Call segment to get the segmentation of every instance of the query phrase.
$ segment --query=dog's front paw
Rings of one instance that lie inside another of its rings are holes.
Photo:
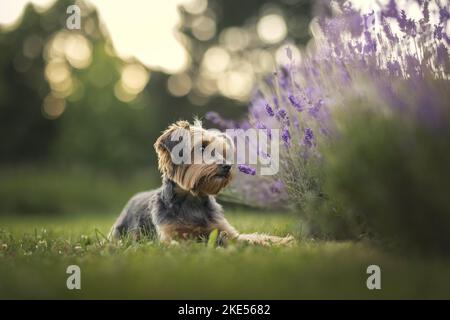
[[[255,233],[253,234],[240,234],[237,239],[240,241],[244,241],[251,244],[266,246],[275,245],[292,245],[295,241],[294,237],[290,236],[291,235],[284,237],[273,236],[262,234]]]
[[[291,235],[287,235],[289,236],[281,237],[276,237],[274,238],[278,238],[274,240],[275,244],[284,245],[293,245],[295,242],[295,238]]]

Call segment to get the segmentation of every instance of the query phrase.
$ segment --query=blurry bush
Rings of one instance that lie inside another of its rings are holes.
[[[392,0],[371,13],[364,14],[352,7],[350,2],[335,2],[330,15],[318,15],[311,27],[315,37],[299,61],[294,59],[291,48],[286,47],[287,64],[279,66],[278,71],[261,82],[249,109],[248,119],[240,123],[231,123],[211,113],[211,118],[219,124],[244,128],[277,129],[281,130],[280,149],[280,172],[271,178],[272,187],[280,191],[273,195],[280,199],[284,198],[306,223],[303,232],[304,236],[331,239],[346,239],[375,238],[386,244],[397,244],[404,248],[425,252],[449,253],[450,215],[450,203],[447,196],[450,192],[448,162],[450,154],[449,132],[450,128],[450,58],[449,53],[450,37],[446,32],[450,14],[447,7],[436,1],[421,2],[422,17],[417,21],[408,16],[408,10],[418,3],[409,0],[401,8]],[[254,181],[253,194],[258,195],[262,191]],[[245,191],[245,185],[234,185],[235,192]],[[254,180],[267,182],[267,177],[254,176]],[[268,205],[274,201],[268,196]]]
[[[344,203],[344,207],[352,222],[373,236],[386,242],[395,243],[405,250],[413,250],[431,254],[435,253],[450,254],[450,159],[450,108],[440,104],[439,119],[428,119],[423,115],[413,120],[404,114],[384,114],[379,112],[382,102],[378,99],[364,105],[354,105],[341,114],[337,115],[339,124],[339,138],[323,150],[326,161],[325,171],[328,185],[325,191]],[[438,81],[433,81],[428,88],[420,88],[432,99],[433,94],[443,101],[450,101],[449,90],[441,90],[449,85]],[[417,92],[410,92],[410,86],[406,86],[404,94],[420,101]],[[431,108],[439,106],[431,103],[422,107]]]
[[[68,170],[63,170],[55,168],[43,168],[21,167],[17,168],[1,169],[0,174],[0,197],[1,201],[0,214],[71,214],[90,213],[94,214],[113,213],[118,214],[128,199],[136,192],[156,186],[159,177],[154,176],[150,170],[144,171],[139,171],[122,178],[112,175],[107,172],[95,172],[81,168],[72,168]]]

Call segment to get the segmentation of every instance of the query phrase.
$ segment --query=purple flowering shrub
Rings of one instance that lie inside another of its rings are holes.
[[[317,16],[314,23],[314,48],[304,52],[300,61],[295,61],[288,46],[285,51],[290,61],[260,83],[249,108],[248,119],[240,123],[223,120],[216,113],[206,117],[224,127],[271,129],[281,129],[280,172],[273,177],[245,176],[245,180],[254,182],[253,194],[259,193],[257,180],[264,181],[264,188],[269,189],[276,184],[279,191],[265,198],[267,206],[277,198],[297,209],[307,223],[307,231],[310,235],[331,238],[355,238],[366,235],[392,234],[404,219],[418,227],[404,233],[403,238],[413,239],[415,233],[427,237],[417,229],[424,224],[426,208],[431,209],[434,223],[450,232],[450,204],[439,195],[450,192],[448,170],[441,161],[450,155],[449,117],[450,107],[449,9],[445,1],[408,0],[401,8],[395,0],[391,0],[384,6],[365,14],[354,9],[349,1],[334,2],[331,16]],[[408,9],[414,6],[420,8],[421,18],[408,17]],[[241,181],[233,185],[236,194],[247,185]],[[441,172],[442,176],[434,175],[431,183],[426,171]],[[385,233],[381,222],[393,228]],[[255,173],[244,166],[242,173]],[[418,214],[407,217],[413,211]],[[418,190],[427,190],[417,195]]]

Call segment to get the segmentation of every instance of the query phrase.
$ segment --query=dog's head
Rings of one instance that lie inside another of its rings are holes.
[[[220,192],[221,189],[228,185],[232,178],[232,161],[234,154],[234,146],[233,142],[227,135],[216,130],[207,130],[203,129],[200,122],[196,120],[193,125],[186,121],[178,121],[167,128],[157,140],[154,145],[156,151],[158,155],[158,167],[162,174],[178,184],[183,189],[196,195],[201,194],[214,195]]]

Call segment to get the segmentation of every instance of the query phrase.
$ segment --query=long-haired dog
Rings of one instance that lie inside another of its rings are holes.
[[[216,202],[215,196],[230,183],[233,175],[232,165],[222,161],[207,163],[203,160],[199,163],[185,160],[195,158],[196,153],[205,153],[206,149],[215,150],[222,150],[221,159],[234,153],[234,145],[232,140],[223,133],[204,130],[198,121],[191,125],[186,121],[179,121],[168,127],[157,140],[154,145],[158,158],[158,167],[162,174],[162,185],[159,189],[139,193],[132,197],[128,202],[110,231],[109,239],[117,239],[127,234],[136,240],[143,234],[153,237],[164,243],[169,243],[174,240],[192,238],[207,238],[212,231],[217,229],[220,235],[219,239],[234,239],[251,243],[264,245],[275,244],[287,244],[293,241],[293,237],[279,237],[262,234],[241,234],[232,226],[228,222],[224,216],[222,207]],[[177,157],[181,157],[184,161],[179,161]]]

